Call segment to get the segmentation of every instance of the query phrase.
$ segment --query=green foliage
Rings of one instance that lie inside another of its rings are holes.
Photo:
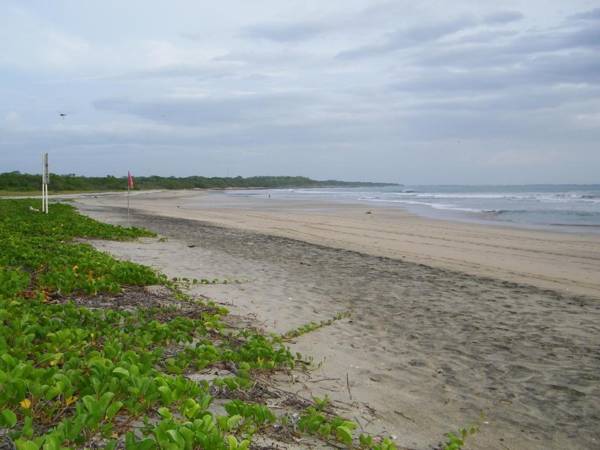
[[[150,437],[140,437],[131,432],[126,433],[125,444],[125,450],[143,450],[158,449],[189,450],[198,448],[220,450],[248,450],[250,443],[249,439],[239,441],[225,429],[234,429],[236,420],[233,416],[225,420],[225,428],[221,426],[218,420],[210,414],[205,414],[200,418],[183,422],[175,419],[173,415],[166,409],[161,409],[160,413],[163,419],[151,428]]]
[[[16,414],[12,411],[8,409],[4,410],[0,413],[0,426],[11,428],[15,426],[17,422],[17,418]]]
[[[328,326],[341,319],[350,317],[350,312],[340,312],[330,319],[317,322],[310,322],[295,329],[289,331],[283,334],[282,337],[284,340],[288,340],[316,330],[326,326]]]
[[[441,450],[461,450],[465,444],[465,440],[470,436],[476,434],[479,430],[478,426],[473,426],[469,428],[460,428],[456,434],[451,432],[446,435],[447,440]]]
[[[91,245],[73,242],[73,238],[122,239],[129,239],[142,236],[152,236],[152,233],[135,228],[118,227],[100,223],[79,214],[72,206],[60,204],[52,205],[52,214],[41,214],[29,208],[34,204],[29,200],[2,200],[0,204],[0,294],[11,296],[26,291],[32,282],[43,295],[55,293],[62,294],[82,293],[91,294],[102,292],[119,292],[121,284],[138,285],[158,284],[165,279],[147,267],[125,261],[118,261],[106,254],[96,251]]]
[[[376,450],[396,450],[396,447],[392,440],[388,438],[377,440],[370,435],[364,434],[359,435],[359,445],[361,449]]]
[[[301,431],[320,436],[327,439],[335,439],[349,446],[353,443],[353,432],[356,427],[356,423],[344,419],[338,416],[330,417],[316,406],[312,406],[307,408],[301,416],[298,422],[298,427]]]
[[[0,266],[0,293],[1,293],[7,296],[12,296],[27,289],[30,283],[30,275],[22,271],[10,269]],[[2,246],[1,242],[0,246]]]
[[[249,386],[250,370],[268,370],[293,366],[293,357],[277,339],[245,331],[213,341],[208,336],[221,328],[218,308],[197,318],[176,317],[166,322],[158,319],[160,311],[151,309],[128,311],[108,309],[86,309],[70,303],[50,303],[50,296],[64,296],[74,293],[93,295],[101,291],[118,292],[123,285],[169,283],[166,278],[141,265],[118,261],[88,245],[73,242],[78,237],[125,239],[152,234],[145,231],[101,224],[80,215],[69,205],[52,205],[51,214],[45,215],[29,210],[29,200],[4,200],[0,205],[0,427],[11,428],[18,448],[41,448],[82,447],[93,435],[111,436],[122,421],[159,411],[163,420],[140,436],[127,436],[128,448],[186,448],[188,444],[205,448],[245,449],[250,443],[234,440],[229,434],[238,419],[227,418],[223,424],[207,412],[212,400],[207,383],[195,383],[180,375],[189,369],[198,370],[217,364],[234,364],[238,365],[237,386]],[[273,419],[261,405],[237,404],[242,414],[234,413],[231,417],[240,417],[245,431],[253,430]],[[180,351],[172,358],[163,358],[165,347],[180,346]],[[178,410],[186,423],[176,420],[170,410]]]
[[[275,422],[276,418],[275,416],[267,406],[255,403],[250,403],[239,400],[234,400],[224,405],[225,409],[230,416],[238,415],[246,419],[250,419],[251,422],[259,426],[267,423],[271,423]]]
[[[254,386],[254,382],[249,377],[234,376],[230,377],[222,377],[214,379],[212,383],[213,386],[224,391],[229,392],[240,390],[248,390]]]
[[[355,423],[344,419],[338,416],[330,417],[323,410],[330,404],[327,397],[323,399],[314,398],[314,406],[308,407],[301,416],[298,422],[298,426],[300,430],[312,434],[318,435],[324,438],[329,439],[333,438],[343,443],[348,446],[351,446],[353,439],[353,432],[356,427]]]
[[[165,309],[91,309],[76,305],[68,299],[73,292],[84,297],[103,292],[118,292],[126,285],[164,284],[171,287],[180,301],[191,301],[177,288],[176,283],[144,266],[116,260],[86,244],[76,243],[75,238],[129,239],[152,234],[144,230],[106,225],[80,215],[70,205],[51,205],[51,214],[47,215],[30,210],[30,200],[0,200],[0,428],[8,430],[18,449],[52,450],[89,447],[92,440],[103,439],[106,449],[124,448],[129,450],[180,449],[248,450],[253,434],[274,426],[279,420],[266,405],[232,398],[238,394],[248,394],[256,384],[254,376],[294,367],[295,359],[280,337],[263,335],[251,329],[226,330],[220,319],[227,311],[209,304],[196,317],[179,316],[165,319]],[[329,399],[318,399],[300,415],[298,430],[352,447],[380,450],[394,450],[393,442],[364,435],[355,440],[355,423],[329,413]],[[192,382],[185,374],[215,367],[233,368],[234,376],[217,378],[211,382]],[[218,416],[209,410],[214,396],[220,393],[232,400],[225,404],[226,415]],[[132,433],[132,423],[143,420],[145,425]]]
[[[328,397],[322,398],[313,398],[314,404],[306,409],[301,415],[298,421],[298,427],[301,431],[318,436],[326,440],[334,440],[350,448],[358,447],[367,450],[396,450],[395,444],[388,438],[379,439],[364,433],[359,435],[358,440],[358,445],[356,445],[354,433],[357,427],[356,423],[338,416],[330,414],[326,412],[330,403]]]
[[[338,186],[343,187],[383,186],[392,184],[382,183],[348,182],[333,180],[318,181],[298,176],[260,176],[244,178],[240,177],[204,177],[200,176],[182,177],[171,177],[150,176],[146,177],[135,177],[135,189],[181,189],[204,188],[273,188]],[[127,178],[108,175],[104,177],[91,177],[77,176],[73,174],[67,175],[51,174],[51,179],[50,189],[54,191],[82,191],[127,190]],[[16,172],[0,173],[0,190],[9,191],[35,191],[40,190],[41,176]]]
[[[17,233],[27,236],[51,236],[59,240],[69,240],[75,237],[84,238],[123,240],[146,236],[154,236],[154,233],[134,227],[128,228],[98,222],[88,217],[80,215],[72,206],[64,204],[50,204],[51,214],[39,214],[29,208],[38,208],[39,202],[27,199],[0,201],[0,228],[6,233]]]

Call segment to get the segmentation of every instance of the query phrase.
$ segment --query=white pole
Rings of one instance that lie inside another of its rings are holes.
[[[48,185],[49,181],[48,158],[48,153],[43,153],[42,156],[42,212],[48,214]]]
[[[129,179],[129,175],[128,177],[128,181],[127,200],[127,222],[129,228],[130,226],[130,194]]]
[[[48,193],[49,175],[48,157],[48,153],[46,153],[45,156],[46,177],[46,214],[50,213],[49,212],[49,197]]]
[[[47,213],[47,153],[42,153],[42,213]]]

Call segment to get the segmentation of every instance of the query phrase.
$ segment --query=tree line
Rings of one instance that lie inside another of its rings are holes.
[[[232,188],[281,188],[304,187],[378,187],[394,184],[390,183],[355,182],[332,180],[314,180],[306,177],[298,176],[210,177],[197,176],[180,177],[165,177],[152,175],[135,177],[134,190],[155,189]],[[102,191],[127,190],[127,177],[117,177],[110,175],[103,177],[90,177],[71,174],[62,175],[50,174],[50,189],[56,191]],[[32,191],[39,190],[41,185],[41,175],[21,173],[17,171],[0,173],[0,190],[11,191]]]

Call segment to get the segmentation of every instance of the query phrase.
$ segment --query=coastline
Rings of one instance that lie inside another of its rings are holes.
[[[409,448],[432,448],[447,431],[479,422],[482,428],[467,448],[496,449],[591,448],[600,438],[595,428],[600,412],[600,394],[597,390],[599,367],[592,350],[598,347],[600,308],[592,297],[568,295],[542,288],[464,271],[462,267],[437,267],[401,257],[385,257],[386,247],[370,248],[374,255],[353,248],[342,238],[330,246],[329,224],[335,220],[345,234],[349,228],[384,213],[375,209],[367,215],[362,206],[338,209],[332,215],[330,205],[310,203],[283,209],[277,201],[246,209],[203,193],[203,209],[190,210],[184,203],[189,193],[162,193],[163,198],[137,199],[132,223],[152,229],[169,238],[167,242],[96,243],[102,250],[162,269],[167,275],[240,279],[241,283],[194,287],[194,292],[226,304],[235,314],[253,317],[266,331],[285,332],[311,321],[325,320],[349,310],[353,316],[295,339],[291,349],[313,357],[322,364],[311,379],[299,380],[296,389],[309,395],[328,396],[348,405],[349,414],[356,413],[365,428],[397,435],[399,444]],[[84,198],[78,205],[83,212],[103,221],[124,224],[126,220],[122,197]],[[295,227],[302,216],[305,224],[309,209],[312,215],[309,225],[323,231],[319,234]],[[376,419],[362,420],[363,414],[374,407]],[[419,218],[401,215],[414,228]],[[564,257],[547,249],[542,255],[554,254],[555,262]],[[481,241],[489,240],[489,233],[479,230]],[[536,236],[548,246],[548,236]],[[353,231],[361,236],[364,225]],[[438,223],[435,230],[449,231]],[[374,223],[366,223],[381,235]]]
[[[216,225],[254,231],[372,255],[404,260],[439,268],[455,270],[474,275],[533,285],[538,287],[575,295],[585,295],[600,298],[600,233],[567,233],[509,227],[501,225],[457,222],[421,217],[398,208],[375,207],[349,203],[334,203],[316,200],[306,201],[284,201],[273,199],[230,196],[218,191],[164,191],[160,192],[141,192],[132,197],[132,208],[147,213],[172,217],[205,221]],[[86,196],[79,200],[87,205],[126,207],[125,194],[108,194],[96,197]]]

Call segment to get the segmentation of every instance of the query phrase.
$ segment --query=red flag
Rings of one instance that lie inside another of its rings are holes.
[[[128,172],[128,189],[133,189],[134,187],[134,181],[133,177],[129,171]]]

